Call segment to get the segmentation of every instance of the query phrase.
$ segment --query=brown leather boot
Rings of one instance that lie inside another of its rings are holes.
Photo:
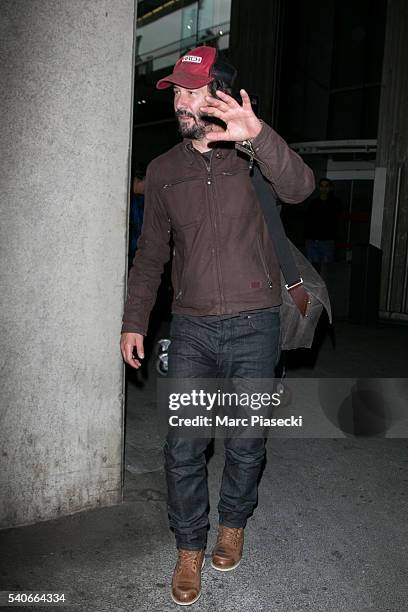
[[[174,602],[180,605],[190,605],[196,602],[199,598],[201,594],[201,570],[204,565],[205,560],[204,553],[204,549],[200,550],[196,550],[178,549],[178,558],[173,575],[171,595]]]
[[[213,568],[222,571],[229,571],[235,569],[239,564],[241,560],[244,540],[244,528],[230,528],[219,524],[219,528],[217,542],[213,550],[211,564]]]

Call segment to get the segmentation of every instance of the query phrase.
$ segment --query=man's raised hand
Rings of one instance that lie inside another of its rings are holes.
[[[219,90],[217,92],[218,99],[211,96],[206,96],[206,105],[200,108],[201,112],[211,117],[212,116],[222,120],[226,125],[226,131],[211,131],[206,133],[206,139],[209,141],[231,141],[240,142],[253,139],[261,132],[262,124],[253,111],[249,97],[246,91],[241,88],[240,93],[242,100],[242,106],[233,98],[229,95]]]

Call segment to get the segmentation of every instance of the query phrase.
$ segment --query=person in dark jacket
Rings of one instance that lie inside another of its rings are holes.
[[[129,236],[128,269],[130,270],[137,248],[138,240],[140,236],[143,223],[144,205],[145,168],[140,164],[138,164],[135,170],[132,182],[132,189],[130,199],[129,224]]]
[[[335,249],[335,242],[337,235],[338,218],[340,213],[340,202],[334,194],[333,185],[332,181],[326,178],[322,178],[319,182],[319,197],[311,200],[307,208],[306,227],[306,256],[318,269],[321,263],[329,263],[334,261]]]
[[[126,364],[138,369],[144,356],[143,342],[164,264],[169,258],[169,239],[172,234],[174,243],[172,278],[174,290],[169,356],[169,377],[178,379],[223,377],[238,380],[273,378],[280,351],[279,339],[280,271],[250,176],[249,163],[254,160],[281,200],[292,203],[303,201],[314,189],[314,174],[273,129],[258,119],[253,111],[247,91],[240,89],[242,104],[230,95],[236,71],[213,47],[198,47],[180,58],[170,75],[157,82],[157,89],[173,86],[175,111],[183,141],[151,162],[147,170],[144,225],[130,276],[122,329],[121,350]],[[208,500],[205,453],[209,440],[201,437],[180,437],[169,431],[164,448],[170,525],[175,532],[178,557],[172,580],[171,596],[180,606],[194,603],[201,594],[201,573],[209,523],[207,512]],[[211,566],[218,571],[233,570],[241,561],[245,525],[257,502],[257,485],[265,455],[265,437],[238,437],[230,435],[225,438],[225,464],[220,493],[218,539],[212,554]]]

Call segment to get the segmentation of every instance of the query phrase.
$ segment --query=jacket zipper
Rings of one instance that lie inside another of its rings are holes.
[[[224,171],[223,170],[220,174],[223,176],[236,176],[240,174],[244,174],[248,175],[248,171],[246,168],[245,170],[241,170],[236,172]]]
[[[251,140],[247,140],[240,142],[236,142],[236,148],[241,151],[242,151],[248,155],[249,155],[249,169],[251,170],[253,166],[254,162],[254,160],[259,161],[256,155],[256,153],[253,147]]]
[[[215,217],[215,207],[213,207],[213,202],[214,198],[211,196],[210,209],[210,213],[211,221],[213,226],[215,238],[215,254],[216,258],[217,274],[220,297],[220,308],[222,312],[224,303],[224,295],[222,285],[222,277],[219,254],[217,242],[217,225]],[[213,190],[212,182],[211,169],[211,165],[213,154],[213,150],[211,153],[209,163],[203,154],[201,157],[205,164],[207,172],[207,185]]]
[[[177,281],[177,285],[178,285],[176,289],[178,289],[177,293],[175,296],[175,300],[178,302],[182,295],[182,288],[183,272],[181,275],[180,281],[178,278]],[[176,248],[174,248],[173,255],[173,262],[175,262],[176,256]]]
[[[259,233],[257,236],[257,241],[258,249],[260,257],[268,283],[269,288],[272,288],[273,284],[273,283],[270,276],[269,270],[264,257],[260,241]]]
[[[167,183],[162,186],[162,189],[167,189],[174,186],[182,183],[189,182],[194,180],[198,180],[202,177],[197,177],[188,177],[181,179],[176,180],[170,183]]]
[[[183,285],[185,274],[185,265],[184,267],[181,276],[179,286],[179,292],[178,290],[176,297],[175,295],[175,300],[177,301],[181,300],[183,293]]]

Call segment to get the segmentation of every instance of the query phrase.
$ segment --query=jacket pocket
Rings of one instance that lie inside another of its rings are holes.
[[[162,185],[161,190],[161,194],[173,226],[182,229],[192,227],[202,221],[205,213],[205,208],[203,205],[203,177],[195,176],[191,177],[176,179]]]
[[[217,195],[219,199],[219,206],[220,210],[224,216],[233,219],[238,219],[241,223],[243,217],[253,217],[258,208],[253,186],[247,168],[246,171],[225,171],[215,175]]]

